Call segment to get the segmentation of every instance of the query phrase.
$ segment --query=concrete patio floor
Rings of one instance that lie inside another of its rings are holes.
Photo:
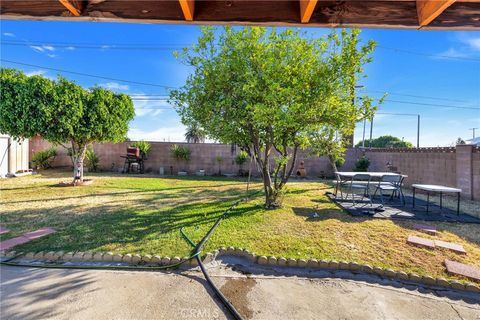
[[[197,271],[159,272],[96,271],[86,270],[44,269],[1,266],[1,319],[194,319],[227,319],[219,302],[211,298],[210,293],[201,273]],[[439,295],[427,290],[397,287],[366,281],[344,280],[336,278],[323,278],[283,277],[263,275],[245,275],[223,265],[212,265],[209,271],[215,282],[246,319],[455,319],[480,319],[480,297],[453,292],[446,295]]]

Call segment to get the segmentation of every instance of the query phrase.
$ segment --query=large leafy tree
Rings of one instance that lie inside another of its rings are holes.
[[[41,76],[27,77],[22,71],[1,68],[0,73],[0,132],[8,134],[19,139],[28,138],[38,135],[55,144],[59,144],[70,149],[74,162],[74,182],[78,180],[83,181],[83,163],[88,145],[94,142],[117,142],[125,139],[128,129],[128,123],[134,118],[134,109],[132,101],[127,95],[114,93],[108,90],[97,87],[87,90],[76,84],[61,77],[54,81]]]
[[[364,144],[366,146],[370,146],[376,148],[413,148],[413,144],[412,143],[390,135],[386,135],[376,138],[372,139],[371,143],[370,144],[370,140],[366,140]],[[362,147],[363,143],[363,141],[361,141],[356,144],[356,147]]]
[[[354,89],[358,79],[363,73],[362,65],[370,61],[369,55],[374,48],[372,40],[365,45],[359,45],[359,30],[335,32],[324,38],[310,38],[296,30],[288,29],[280,31],[258,27],[238,28],[225,27],[222,31],[204,27],[196,45],[179,53],[178,58],[193,67],[193,71],[182,88],[172,91],[170,99],[186,125],[197,123],[205,130],[208,136],[220,142],[236,144],[253,155],[262,173],[265,195],[265,206],[271,208],[279,205],[278,197],[296,166],[298,150],[311,146],[311,134],[329,128],[341,130],[343,134],[352,133],[356,122],[371,115],[374,109],[370,98],[354,99]]]

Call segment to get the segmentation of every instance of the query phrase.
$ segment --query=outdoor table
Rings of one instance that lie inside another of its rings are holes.
[[[378,179],[385,175],[388,175],[397,176],[402,174],[400,174],[392,172],[335,172],[338,174],[343,177],[351,178],[356,175],[359,174],[364,174],[368,175],[372,178],[374,178]],[[402,176],[405,178],[409,176],[403,175]]]
[[[352,179],[351,178],[358,174],[362,174],[369,175],[371,179],[379,181],[382,177],[387,175],[390,176],[396,176],[400,175],[404,178],[406,178],[409,176],[397,173],[391,172],[346,172],[348,171],[342,172],[338,171],[334,173],[340,175],[338,176]],[[339,185],[343,182],[337,180],[336,184],[335,197],[337,197],[337,192]]]
[[[439,193],[440,195],[440,208],[441,210],[443,206],[442,203],[442,199],[443,193],[457,193],[457,215],[459,215],[460,203],[460,194],[462,191],[461,189],[444,186],[438,185],[418,184],[414,184],[412,185],[413,197],[413,208],[415,208],[415,195],[416,189],[422,190],[427,192],[427,201],[426,210],[427,214],[429,211],[429,207],[430,193]]]

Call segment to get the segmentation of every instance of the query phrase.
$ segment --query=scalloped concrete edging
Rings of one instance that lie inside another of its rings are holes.
[[[268,256],[258,256],[246,249],[230,247],[228,248],[223,247],[212,252],[208,252],[203,255],[202,262],[209,263],[221,256],[231,256],[245,258],[251,262],[262,266],[317,269],[350,271],[354,273],[359,273],[372,274],[397,280],[411,284],[417,284],[440,287],[477,293],[480,293],[480,285],[469,282],[465,283],[455,280],[448,280],[444,278],[434,278],[430,276],[421,276],[414,273],[408,273],[366,264],[360,264],[355,262],[309,259],[310,260]],[[156,256],[147,255],[141,256],[137,254],[127,254],[123,255],[110,252],[66,252],[61,251],[55,252],[38,252],[18,253],[14,251],[0,252],[0,257],[14,257],[21,254],[25,259],[40,261],[84,261],[107,262],[121,262],[136,265],[168,265],[178,263],[184,260],[186,265],[190,267],[197,267],[198,265],[196,258],[188,259],[188,257],[180,257]]]

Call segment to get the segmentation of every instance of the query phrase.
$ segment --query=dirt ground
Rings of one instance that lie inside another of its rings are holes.
[[[200,271],[196,270],[168,272],[45,269],[1,266],[1,319],[215,319],[230,318],[217,299],[212,298],[212,294]],[[274,272],[246,273],[219,263],[209,265],[209,271],[213,280],[246,319],[430,319],[434,320],[451,319],[480,320],[480,296],[472,294],[442,290],[436,291],[365,277],[357,280],[319,274],[306,277],[302,275],[288,275],[280,276]]]

